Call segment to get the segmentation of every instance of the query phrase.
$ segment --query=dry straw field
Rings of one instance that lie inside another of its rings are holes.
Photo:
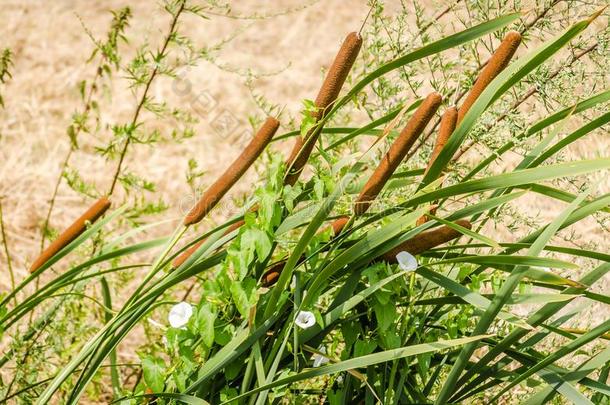
[[[99,199],[95,219],[125,204],[127,208],[108,229],[52,267],[14,297],[15,305],[69,272],[78,263],[124,244],[129,248],[149,240],[154,250],[134,249],[128,261],[118,257],[107,261],[112,273],[89,284],[70,280],[53,300],[29,303],[28,313],[14,315],[0,304],[0,320],[11,321],[0,343],[3,355],[0,390],[20,404],[48,400],[54,403],[109,403],[124,396],[179,392],[198,395],[214,404],[242,395],[277,403],[399,403],[421,399],[467,403],[519,403],[520,395],[532,395],[551,382],[542,373],[549,370],[567,380],[554,401],[608,400],[608,358],[596,366],[590,380],[573,380],[570,372],[605,347],[606,331],[554,361],[533,378],[516,365],[534,368],[569,342],[610,320],[607,296],[610,284],[606,271],[585,293],[582,284],[560,284],[585,277],[610,254],[610,223],[607,204],[576,223],[556,229],[545,243],[526,239],[535,230],[560,219],[581,195],[580,207],[610,194],[606,162],[610,151],[608,100],[579,108],[596,94],[610,94],[610,33],[604,1],[532,0],[511,2],[318,0],[232,1],[59,0],[55,2],[2,0],[0,10],[0,49],[11,49],[10,73],[0,84],[0,295],[1,299],[54,255],[39,257],[42,250],[100,197],[111,194],[112,206]],[[553,312],[553,317],[569,316],[569,322],[548,327],[535,350],[518,352],[487,392],[449,392],[435,379],[457,383],[469,357],[478,362],[501,338],[530,323],[532,311],[557,302],[566,303]],[[384,63],[455,33],[517,11],[511,21],[449,47],[395,68],[352,97],[327,123],[323,121],[338,95],[316,95],[344,39],[355,41],[341,96]],[[357,290],[369,298],[340,314],[346,323],[317,340],[318,348],[298,343],[304,334],[288,321],[259,335],[236,360],[220,356],[230,344],[218,337],[285,321],[273,311],[276,307],[290,320],[308,303],[319,321],[333,313],[331,303]],[[487,189],[441,195],[410,209],[414,216],[407,228],[421,230],[433,223],[442,227],[377,253],[391,242],[365,239],[405,219],[397,214],[383,214],[386,207],[400,207],[438,188],[462,187],[463,176],[487,158],[494,161],[474,176],[499,179]],[[416,348],[437,339],[455,339],[454,357],[419,353],[416,366],[392,356],[383,370],[364,363],[346,368],[299,379],[311,356],[329,355],[338,368],[345,362],[396,350],[380,324]],[[521,82],[508,82],[500,100],[486,107],[475,103],[499,72],[521,61],[582,20],[584,33],[545,55]],[[369,181],[359,178],[359,195],[323,218],[340,241],[299,233],[316,221],[315,211],[290,222],[299,202],[320,204],[333,198],[335,186],[351,175],[373,172]],[[165,242],[174,250],[244,211],[256,201],[234,243],[220,244],[192,262],[177,254],[179,262],[162,267]],[[200,322],[181,329],[165,326],[168,310],[154,300],[191,302]],[[57,329],[36,334],[31,347],[17,340],[58,298],[66,308],[53,313]],[[141,314],[123,336],[118,328],[98,342],[94,340],[98,329],[112,324],[138,305],[159,311]],[[87,341],[106,355],[85,383],[70,374],[53,387],[65,365],[86,375]],[[445,163],[442,148],[456,132],[472,107],[480,119]],[[595,160],[601,169],[551,175],[536,158],[548,147],[545,166]],[[423,256],[417,283],[414,273],[400,283],[383,271],[404,269],[399,255]],[[565,114],[531,139],[519,138],[531,125],[565,108]],[[494,55],[502,66],[467,99],[466,95]],[[231,173],[236,183],[218,203],[218,178],[239,155]],[[503,184],[502,176],[523,168],[524,161],[534,180]],[[302,156],[319,121],[337,131],[322,132],[320,143]],[[510,268],[539,270],[529,283],[503,274]],[[472,256],[457,250],[431,249],[459,237]],[[511,259],[511,244],[528,240],[526,259]],[[424,265],[439,259],[447,279],[439,282]],[[450,215],[487,203],[491,205],[468,220]],[[354,279],[338,264],[356,264],[366,282]],[[306,143],[293,148],[293,135],[270,141],[300,128]],[[510,312],[489,310],[497,300],[512,298]],[[218,376],[205,368],[216,360],[229,376]],[[107,32],[129,6],[114,40]],[[190,210],[202,195],[213,211]],[[189,269],[206,265],[213,261],[214,277]],[[551,281],[539,275],[551,264],[558,265]],[[295,376],[295,391],[281,389],[287,376]],[[155,61],[153,52],[169,45],[168,56]],[[147,295],[168,280],[168,287],[149,301]],[[498,390],[513,378],[516,386],[508,394]],[[355,138],[343,143],[340,137],[365,127]],[[552,298],[550,293],[565,288],[566,299]],[[575,133],[575,142],[551,146]],[[240,155],[265,121],[250,150]],[[443,304],[470,303],[441,312]],[[176,282],[170,278],[181,271],[190,275]],[[438,123],[443,141],[434,149]],[[136,266],[123,272],[113,270],[126,263]],[[492,204],[505,193],[508,205]],[[417,371],[401,375],[399,364]],[[392,301],[392,316],[380,313]],[[121,233],[135,230],[123,239],[111,244]],[[207,320],[212,337],[201,332]],[[546,243],[558,248],[541,254]],[[177,18],[186,3],[194,7]],[[498,153],[503,144],[514,141],[512,147]],[[344,325],[355,330],[352,341]],[[246,170],[264,149],[263,157]],[[281,274],[295,271],[294,280]],[[320,296],[309,297],[315,286]]]

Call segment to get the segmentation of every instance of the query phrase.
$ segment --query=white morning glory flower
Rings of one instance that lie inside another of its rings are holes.
[[[306,329],[312,326],[316,323],[315,317],[313,313],[308,311],[300,311],[297,316],[295,321],[296,325],[303,329]]]
[[[330,361],[327,357],[320,354],[315,353],[312,357],[313,359],[313,367],[319,367],[327,363]],[[326,350],[323,346],[319,351],[322,353],[326,354]]]
[[[415,257],[409,253],[405,251],[400,251],[396,256],[399,266],[403,271],[413,271],[417,269],[418,263]]]
[[[193,309],[191,305],[185,302],[182,302],[177,304],[172,307],[169,313],[168,319],[171,326],[175,328],[180,328],[186,325],[189,319],[193,313]]]

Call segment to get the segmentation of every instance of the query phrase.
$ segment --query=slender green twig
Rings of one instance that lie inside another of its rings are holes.
[[[11,284],[11,289],[14,290],[15,288],[15,279],[10,252],[8,246],[8,242],[6,234],[2,206],[2,198],[0,198],[0,230],[2,238],[3,247],[4,249],[7,262],[7,265],[9,272]],[[15,305],[17,304],[16,297],[14,297],[14,301]]]
[[[531,20],[522,27],[518,32],[523,35],[536,25],[541,20],[559,3],[565,0],[555,0],[548,5]],[[419,142],[410,153],[407,158],[409,159],[416,154],[419,150],[435,132],[440,122],[440,117],[433,124],[428,132],[423,136]],[[469,89],[462,89],[459,93],[457,88],[449,91],[446,97],[447,99],[455,93],[454,103],[456,103],[462,99],[467,93]],[[487,59],[478,66],[475,73],[479,72],[486,66],[490,59]]]
[[[166,55],[167,48],[171,40],[175,37],[177,24],[179,17],[185,9],[186,4],[186,0],[182,0],[179,7],[174,14],[170,24],[170,29],[157,56],[156,60],[163,60]],[[143,93],[138,104],[137,105],[129,128],[135,129],[142,109],[148,98],[148,93],[153,81],[159,72],[159,63],[156,63],[154,68],[145,84]],[[107,195],[109,196],[113,194],[116,184],[121,172],[122,165],[132,138],[128,136],[124,143],[123,147],[120,153],[119,160],[109,189]]]
[[[84,102],[82,109],[82,116],[87,117],[92,108],[93,96],[97,89],[98,80],[103,76],[105,71],[104,66],[110,62],[118,66],[118,53],[116,49],[121,33],[128,24],[128,20],[131,15],[130,8],[124,8],[117,12],[113,12],[114,16],[108,35],[107,43],[100,43],[87,31],[96,46],[92,56],[101,49],[99,61],[95,69],[95,74],[89,87]],[[85,126],[84,124],[69,127],[70,133],[70,147],[65,156],[60,167],[59,174],[55,182],[53,192],[49,201],[49,206],[43,224],[41,231],[40,252],[44,250],[49,225],[55,205],[59,189],[70,161],[77,147],[76,141]]]

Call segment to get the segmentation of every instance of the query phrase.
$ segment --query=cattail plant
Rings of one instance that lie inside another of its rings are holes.
[[[80,217],[75,221],[50,244],[30,266],[30,273],[33,273],[57,253],[73,241],[86,230],[88,224],[95,222],[98,219],[110,208],[111,204],[110,200],[105,197],[101,197]]]
[[[345,39],[331,66],[315,101],[316,110],[314,116],[316,122],[325,117],[326,113],[331,109],[334,102],[337,98],[346,79],[357,57],[362,44],[362,38],[359,33],[351,32]],[[290,155],[287,161],[288,172],[284,180],[285,185],[294,185],[298,179],[304,167],[307,162],[319,135],[321,128],[315,128],[307,134],[305,142],[301,136],[298,136],[296,140]],[[177,268],[188,259],[201,245],[204,241],[200,241],[188,249],[176,258],[172,265]],[[240,227],[245,222],[239,221],[231,227],[229,232]],[[256,206],[251,209],[256,211]]]
[[[392,264],[397,263],[396,257],[400,252],[405,251],[413,255],[417,255],[455,239],[462,235],[459,231],[447,226],[443,226],[433,230],[424,232],[423,232],[408,240],[402,243],[398,246],[382,255],[382,259],[387,262]],[[472,225],[468,220],[456,220],[456,224],[468,229],[471,229]]]
[[[426,175],[458,124],[460,123],[468,111],[488,85],[501,71],[505,69],[514,55],[521,41],[521,33],[514,31],[510,31],[505,36],[497,50],[492,55],[479,75],[460,108],[456,111],[454,107],[449,108],[443,116],[441,120],[441,124],[436,142],[425,172]],[[427,222],[427,217],[423,216],[416,221],[418,225]],[[431,212],[433,215],[436,211],[435,207]]]
[[[354,205],[354,211],[355,215],[360,215],[367,211],[373,201],[381,191],[386,183],[400,164],[418,137],[432,118],[441,104],[443,98],[437,93],[432,93],[426,97],[409,121],[399,136],[390,148],[371,177],[368,180]]]
[[[269,117],[243,151],[220,177],[208,188],[200,199],[190,211],[184,219],[183,224],[187,226],[200,222],[215,206],[230,189],[244,174],[264,150],[273,137],[279,126],[279,122],[275,118]]]
[[[420,105],[389,149],[365,185],[354,204],[354,215],[359,216],[366,212],[405,157],[416,140],[421,134],[436,112],[442,102],[442,97],[437,93],[431,93]],[[262,277],[263,286],[269,286],[276,281],[285,262],[280,261],[269,268]],[[332,235],[338,235],[349,222],[349,218],[344,216],[331,222]]]
[[[184,219],[183,224],[187,226],[194,224],[198,222],[209,213],[220,200],[241,177],[260,155],[272,139],[279,126],[279,121],[269,116],[251,141],[240,155],[236,159],[233,163],[205,193]],[[177,268],[182,264],[204,243],[205,239],[196,243],[183,252],[172,262],[172,267]],[[242,226],[244,222],[240,220],[229,227],[225,233],[229,233]]]
[[[314,103],[316,109],[314,116],[316,123],[324,117],[332,107],[333,103],[337,98],[346,79],[357,57],[362,45],[362,38],[359,33],[351,32],[345,39],[329,70],[322,86]],[[294,185],[298,179],[304,167],[307,162],[322,129],[315,127],[308,132],[305,138],[298,136],[293,147],[291,154],[288,160],[289,164],[288,172],[285,178],[285,184],[290,185]]]
[[[456,127],[458,113],[457,108],[451,107],[446,110],[441,119],[439,133],[437,137],[428,163],[425,170],[424,175],[427,173],[444,147]],[[424,215],[418,219],[417,224],[418,226],[426,222],[428,217]],[[435,214],[437,208],[433,207],[429,213]]]
[[[521,33],[514,31],[510,31],[505,36],[500,45],[489,60],[487,64],[481,72],[475,82],[458,111],[457,124],[461,122],[466,114],[481,94],[489,84],[508,64],[515,53],[521,41]]]
[[[365,213],[381,191],[410,150],[414,143],[421,134],[436,112],[442,101],[442,97],[437,93],[433,93],[428,95],[418,108],[394,142],[376,169],[363,188],[354,204],[354,214],[358,216]],[[332,225],[334,235],[338,235],[347,223],[346,218],[338,218]]]

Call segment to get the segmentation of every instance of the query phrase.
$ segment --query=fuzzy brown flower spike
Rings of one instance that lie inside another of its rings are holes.
[[[425,173],[426,174],[435,161],[446,144],[453,133],[456,127],[457,121],[458,111],[456,107],[449,107],[444,113],[441,119],[439,131],[433,150],[431,154],[430,159],[426,168]]]
[[[85,231],[88,223],[92,223],[101,217],[110,206],[111,202],[106,197],[102,197],[95,202],[87,211],[67,228],[64,232],[60,234],[58,238],[49,245],[33,263],[29,270],[32,274],[57,253],[73,241]]]
[[[360,215],[368,210],[373,201],[381,191],[412,146],[434,115],[441,104],[443,98],[437,93],[433,93],[428,95],[415,112],[403,130],[394,142],[371,177],[368,180],[354,205],[354,210],[356,215]]]
[[[515,31],[509,31],[506,35],[498,48],[489,60],[487,64],[480,74],[465,100],[459,110],[458,115],[457,124],[461,122],[468,111],[489,84],[501,71],[505,69],[516,51],[521,41],[521,34]]]
[[[316,112],[315,117],[317,121],[323,118],[329,111],[336,100],[347,77],[358,55],[362,45],[362,38],[357,32],[352,32],[347,36],[333,62],[315,101]],[[290,156],[288,160],[289,170],[285,180],[285,184],[290,185],[294,185],[298,179],[314,147],[321,130],[313,130],[313,132],[308,133],[305,141],[300,135],[296,140]]]
[[[396,255],[402,251],[405,251],[413,255],[419,254],[457,238],[463,234],[447,226],[443,226],[437,229],[421,233],[411,239],[404,242],[390,251],[381,256],[383,260],[389,263],[397,263]],[[458,220],[455,223],[465,228],[471,229],[472,226],[470,222],[466,220]]]
[[[279,122],[275,118],[269,117],[240,155],[236,159],[226,171],[220,176],[216,182],[209,187],[201,198],[184,219],[183,224],[187,226],[197,223],[203,219],[214,207],[230,189],[243,175],[264,150],[272,139],[279,126]]]

